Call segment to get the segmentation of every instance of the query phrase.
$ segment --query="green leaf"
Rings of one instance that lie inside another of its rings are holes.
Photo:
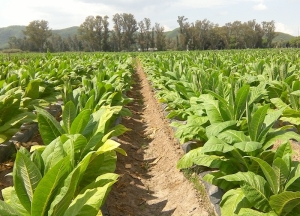
[[[284,190],[285,184],[287,182],[290,172],[290,171],[284,160],[281,158],[276,158],[274,161],[272,166],[274,171],[275,171],[277,178],[277,183],[279,186],[279,190],[282,191]]]
[[[65,213],[65,215],[75,215],[80,216],[93,215],[97,215],[101,206],[103,203],[107,194],[110,190],[111,186],[114,183],[112,182],[105,185],[105,186],[87,190],[82,194],[78,195],[73,201],[70,206]]]
[[[15,116],[12,116],[12,118],[0,127],[0,132],[3,132],[15,126],[17,126],[27,122],[29,122],[35,119],[36,117],[36,115],[32,113],[28,112],[24,112],[24,113],[19,114]]]
[[[231,151],[234,150],[234,147],[215,137],[211,137],[204,145],[202,148],[202,152],[204,153],[213,152],[217,152],[226,153]]]
[[[263,130],[259,133],[258,141],[264,140],[263,139],[264,137],[269,131],[273,126],[274,124],[279,118],[282,114],[283,108],[278,110],[277,110],[268,114],[265,118],[264,122],[264,126]]]
[[[110,130],[102,139],[102,142],[104,142],[112,137],[116,136],[117,137],[123,134],[128,131],[131,131],[131,129],[127,128],[123,125],[121,124],[119,124],[117,125]]]
[[[63,123],[67,133],[70,133],[71,131],[71,127],[72,123],[76,117],[76,108],[73,102],[71,101],[70,101],[66,103],[63,110],[62,117]]]
[[[280,109],[284,108],[288,108],[290,107],[279,98],[272,98],[270,99],[271,103],[273,103],[276,107],[276,108]]]
[[[55,139],[64,133],[63,129],[55,118],[49,113],[41,108],[35,107],[36,110],[38,114],[38,119],[39,131],[43,140],[45,145],[47,145],[50,143]]]
[[[34,193],[35,190],[37,186],[42,178],[42,176],[39,170],[36,166],[29,158],[19,151],[17,153],[13,171],[13,178],[15,190],[18,197],[20,201],[27,211],[30,212],[31,210],[31,203],[33,199]]]
[[[204,155],[201,151],[201,147],[194,149],[189,151],[187,154],[183,155],[183,157],[178,161],[177,166],[178,169],[183,169],[188,168],[194,165],[194,160],[199,157],[204,156]]]
[[[234,108],[234,112],[235,120],[240,120],[245,112],[246,104],[246,102],[248,98],[250,90],[250,86],[248,85],[243,85],[238,91],[235,100]]]
[[[245,195],[249,202],[257,209],[266,212],[271,210],[271,208],[269,204],[269,198],[271,193],[266,181],[264,178],[251,172],[238,172],[238,173],[230,175],[225,176],[221,178],[226,180],[228,181],[239,182],[243,185],[241,187],[244,192]]]
[[[63,188],[63,182],[66,178],[70,172],[71,168],[69,160],[71,159],[68,156],[58,162],[55,166],[46,173],[38,185],[35,191],[33,199],[32,204],[31,212],[32,216],[36,216],[47,215],[51,203],[57,194],[57,192],[62,186]]]
[[[257,110],[254,114],[249,125],[249,134],[252,141],[259,141],[258,139],[261,132],[263,131],[264,127],[263,123],[269,107],[269,105],[265,105]]]
[[[298,181],[299,183],[300,173],[300,164],[299,162],[295,162],[296,166],[295,166],[290,174],[289,178],[285,186],[284,190],[296,191],[300,190],[299,186],[297,185],[299,185]],[[296,185],[296,189],[295,187]]]
[[[222,116],[221,112],[219,108],[219,101],[215,100],[211,100],[205,104],[206,112],[209,120],[211,124],[220,122],[224,122],[224,120]]]
[[[261,148],[262,148],[262,144],[258,142],[248,141],[250,142],[243,142],[235,143],[234,146],[235,148],[239,149],[244,152],[248,152],[247,153],[255,151]]]
[[[299,208],[295,209],[294,208],[298,207],[300,204],[300,192],[296,192],[286,191],[279,194],[274,195],[270,197],[270,204],[271,206],[275,211],[278,215],[292,215],[292,212],[294,215],[299,214]]]
[[[8,187],[1,190],[5,202],[10,205],[13,209],[19,213],[18,215],[26,216],[30,216],[30,214],[24,207],[21,203],[17,195],[14,187]]]
[[[35,80],[31,80],[28,84],[25,90],[25,97],[28,97],[32,99],[38,99],[39,97],[39,89],[40,83],[41,81],[36,79]]]
[[[233,189],[228,191],[222,196],[222,200],[220,204],[221,210],[221,214],[224,215],[233,215],[236,213],[238,213],[241,208],[249,208],[253,207],[251,205],[246,198],[242,189],[240,188],[236,188],[238,189]]]
[[[296,139],[294,140],[300,141],[300,135],[292,131],[282,131],[278,130],[280,131],[269,132],[266,137],[265,143],[263,145],[263,149],[265,150],[269,148],[277,142],[285,143],[289,140],[292,139]]]
[[[233,145],[235,143],[250,141],[250,139],[249,137],[245,135],[243,131],[229,130],[227,130],[221,133],[217,136],[219,139],[223,140],[227,143]]]
[[[0,200],[0,215],[5,216],[20,216],[16,210],[12,207],[6,203],[4,201]]]
[[[272,212],[268,212],[266,213],[262,212],[247,208],[242,208],[238,215],[239,216],[278,216],[275,212],[271,211]]]
[[[78,114],[78,115],[74,120],[72,123],[70,131],[71,134],[81,134],[84,130],[90,120],[90,117],[92,113],[91,110],[87,109],[82,111]]]
[[[44,173],[47,173],[49,169],[50,169],[54,166],[62,159],[66,156],[66,153],[64,151],[63,144],[61,141],[60,137],[59,137],[54,140],[46,147],[41,155],[43,159],[45,167],[44,169]]]
[[[281,176],[277,176],[275,172],[271,166],[266,162],[259,158],[254,157],[250,157],[250,158],[258,163],[264,174],[266,179],[270,186],[273,193],[276,194],[280,191],[279,190],[280,185],[278,184],[278,180],[280,177]]]
[[[236,125],[238,123],[235,120],[233,121],[228,121],[224,122],[212,123],[210,126],[206,127],[206,133],[208,138],[210,138],[212,136],[218,136],[219,134],[220,133],[227,129],[232,127]]]

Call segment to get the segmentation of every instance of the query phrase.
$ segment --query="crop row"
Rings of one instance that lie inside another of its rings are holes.
[[[299,131],[300,127],[300,53],[296,50],[245,50],[239,51],[204,52],[170,53],[154,53],[150,55],[139,55],[139,59],[153,86],[157,91],[157,96],[161,102],[166,104],[167,117],[173,120],[171,125],[176,128],[175,136],[183,143],[190,141],[194,143],[193,149],[183,156],[177,165],[179,169],[189,168],[196,164],[211,171],[205,175],[204,180],[219,187],[225,191],[220,204],[222,214],[227,216],[236,215],[297,215],[299,211],[300,195],[300,167],[299,162],[292,159],[293,149],[290,140],[300,141]]]
[[[14,186],[1,190],[5,201],[0,201],[0,215],[97,215],[101,214],[101,208],[112,185],[117,181],[118,175],[114,173],[117,159],[116,152],[127,155],[112,138],[120,135],[128,130],[116,120],[121,116],[130,115],[130,111],[123,107],[131,100],[124,95],[131,85],[132,65],[132,58],[128,55],[92,54],[77,55],[73,54],[53,55],[48,53],[44,55],[28,55],[10,56],[9,60],[3,55],[0,62],[0,110],[1,115],[0,130],[1,143],[8,141],[24,122],[37,121],[43,144],[32,146],[29,150],[22,147],[17,151],[12,175]],[[61,116],[54,117],[44,109],[50,105],[57,102],[62,105],[62,112]]]

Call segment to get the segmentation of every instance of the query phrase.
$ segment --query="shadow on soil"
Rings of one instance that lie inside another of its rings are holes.
[[[147,179],[152,177],[148,173],[149,169],[151,169],[151,163],[155,162],[155,158],[148,160],[144,160],[144,151],[152,140],[147,132],[147,124],[143,118],[143,111],[147,108],[142,94],[141,93],[142,86],[141,85],[141,81],[137,74],[134,74],[135,78],[133,88],[127,95],[134,100],[126,107],[132,111],[132,117],[128,118],[123,118],[122,123],[124,125],[132,130],[117,139],[122,144],[121,147],[127,152],[127,156],[118,155],[117,169],[116,171],[120,176],[118,182],[113,187],[107,199],[107,215],[114,216],[150,216],[154,215],[167,216],[171,216],[175,210],[175,209],[168,211],[162,211],[167,204],[167,200],[153,204],[148,204],[147,202],[156,198],[150,188],[141,181],[141,179]]]

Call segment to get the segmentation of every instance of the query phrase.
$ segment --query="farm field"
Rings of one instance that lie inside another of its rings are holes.
[[[300,51],[296,49],[246,50],[189,52],[115,53],[24,54],[0,56],[0,136],[1,146],[0,187],[4,201],[0,201],[0,215],[177,215],[298,215],[300,198],[299,134],[300,128]],[[224,194],[215,212],[201,183],[197,190],[182,174],[193,170],[198,170],[188,178],[196,178],[217,186]],[[36,124],[39,130],[27,140],[15,141],[14,136],[24,126]],[[6,155],[5,149],[11,149],[15,145],[18,151]],[[57,106],[61,107],[54,115],[50,110]],[[204,172],[208,173],[202,178],[197,175]],[[12,171],[12,177],[4,176]]]

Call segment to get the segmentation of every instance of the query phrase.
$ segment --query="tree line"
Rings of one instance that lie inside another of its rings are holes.
[[[223,26],[219,26],[206,19],[193,22],[189,22],[187,18],[179,15],[177,21],[179,25],[178,35],[173,39],[167,38],[163,26],[158,23],[152,24],[150,18],[145,18],[141,21],[137,21],[132,13],[116,13],[112,18],[112,28],[110,28],[109,16],[88,16],[79,27],[77,34],[64,38],[57,34],[53,34],[46,20],[35,20],[30,23],[23,32],[24,38],[11,37],[8,42],[10,49],[19,49],[29,51],[36,51],[43,52],[48,50],[52,52],[77,51],[110,51],[114,52],[127,51],[143,51],[156,50],[160,51],[169,50],[196,50],[219,49],[236,49],[273,47],[272,41],[276,35],[274,20],[267,22],[258,23],[255,19],[247,22],[235,21],[231,23],[227,23]]]

